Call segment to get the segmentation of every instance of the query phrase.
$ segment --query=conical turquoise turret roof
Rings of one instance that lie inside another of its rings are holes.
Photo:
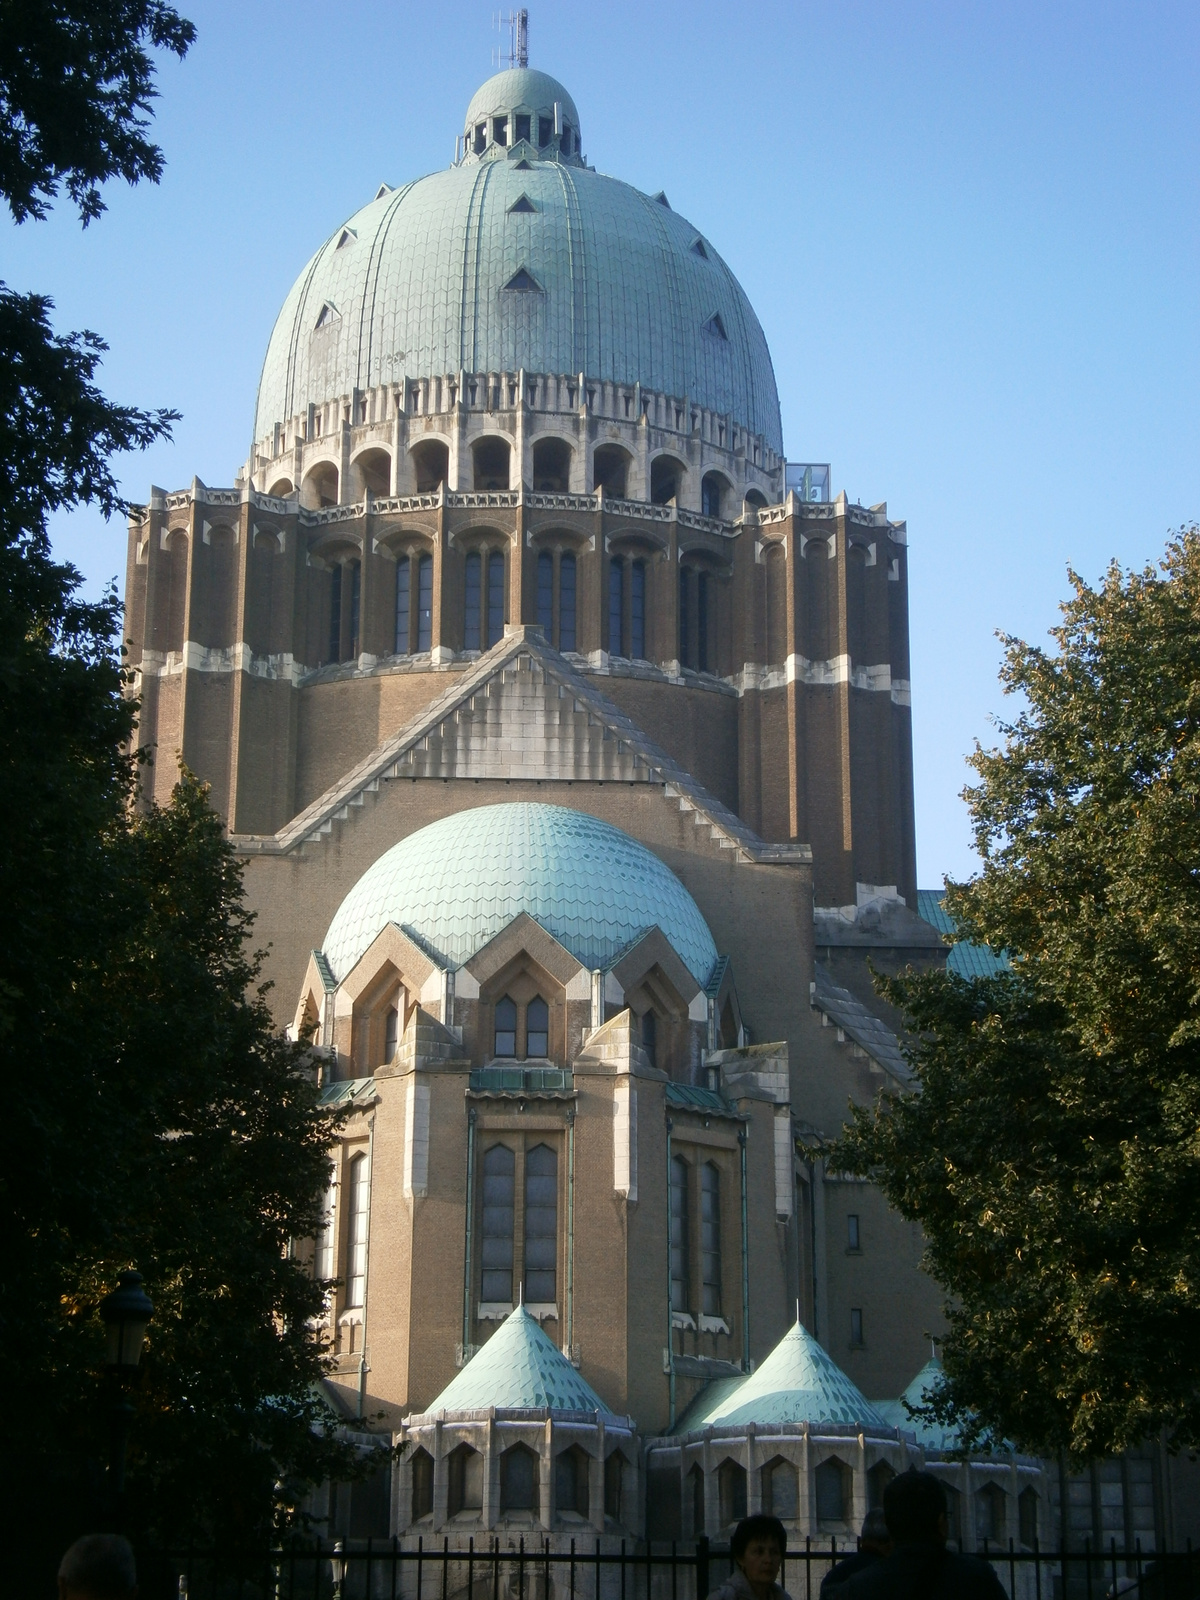
[[[718,1395],[707,1410],[688,1409],[689,1427],[781,1423],[823,1423],[883,1428],[891,1426],[810,1334],[797,1321],[757,1370],[732,1389]]]
[[[943,1381],[944,1368],[936,1356],[932,1356],[914,1377],[899,1399],[875,1402],[877,1408],[892,1425],[915,1434],[917,1440],[924,1448],[942,1451],[956,1450],[961,1443],[958,1429],[939,1423],[933,1423],[910,1415],[906,1407],[920,1408],[927,1404]]]
[[[523,1307],[518,1304],[491,1338],[427,1408],[427,1413],[496,1409],[607,1412],[608,1408]]]

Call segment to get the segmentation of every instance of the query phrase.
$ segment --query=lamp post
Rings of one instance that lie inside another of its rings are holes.
[[[107,1364],[118,1386],[111,1417],[110,1478],[116,1519],[120,1523],[123,1506],[127,1439],[134,1408],[125,1396],[124,1386],[131,1381],[139,1366],[147,1327],[153,1315],[153,1306],[143,1287],[143,1276],[133,1269],[120,1273],[117,1288],[101,1301],[99,1311],[108,1335]]]

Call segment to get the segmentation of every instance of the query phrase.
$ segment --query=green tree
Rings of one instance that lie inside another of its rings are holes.
[[[120,1269],[134,1262],[144,1272],[157,1309],[131,1440],[131,1516],[155,1537],[261,1535],[285,1514],[293,1484],[355,1474],[357,1460],[321,1396],[320,1286],[289,1257],[289,1241],[312,1233],[326,1178],[331,1125],[320,1111],[299,1050],[274,1035],[251,948],[238,866],[203,790],[185,774],[167,807],[137,807],[137,766],[128,751],[137,713],[119,651],[120,606],[114,593],[85,602],[76,570],[53,559],[47,521],[56,510],[88,504],[105,516],[124,511],[110,458],[168,434],[173,415],[112,404],[94,381],[104,345],[94,334],[56,335],[46,298],[0,289],[0,891],[6,933],[0,977],[0,1042],[5,1070],[6,1151],[0,1179],[7,1257],[0,1283],[0,1336],[10,1370],[0,1482],[24,1552],[51,1563],[96,1510],[85,1468],[107,1456],[107,1401],[99,1381],[103,1339],[95,1308]],[[193,28],[163,4],[15,5],[0,0],[0,188],[16,218],[39,217],[62,184],[86,222],[103,210],[98,185],[111,176],[158,178],[162,155],[144,136],[154,73],[147,46],[185,52]]]
[[[1012,972],[972,983],[943,972],[884,981],[880,987],[907,1014],[918,1090],[856,1110],[836,1157],[845,1169],[874,1176],[895,1205],[926,1231],[929,1267],[948,1294],[947,1407],[1032,1449],[1090,1456],[1122,1449],[1164,1429],[1181,1445],[1200,1445],[1200,531],[1191,527],[1172,540],[1160,565],[1129,573],[1113,564],[1097,588],[1074,575],[1052,653],[1008,637],[1002,683],[1022,708],[1000,727],[1002,745],[973,754],[978,783],[966,791],[983,868],[971,882],[950,886],[947,904],[965,936],[1011,953]]]

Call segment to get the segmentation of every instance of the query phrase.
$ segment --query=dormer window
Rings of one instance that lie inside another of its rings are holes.
[[[486,123],[480,123],[476,125],[474,134],[473,149],[475,154],[482,154],[486,147],[487,139],[487,132]]]
[[[492,122],[492,135],[494,143],[501,146],[507,146],[508,140],[508,117],[493,117]]]
[[[529,142],[531,135],[531,115],[516,115],[514,119],[514,142],[524,141]]]
[[[544,147],[550,144],[553,138],[553,118],[541,116],[538,122],[538,147]]]
[[[516,1058],[517,1023],[517,1008],[515,1003],[510,997],[505,996],[495,1006],[494,1055],[498,1058]]]
[[[560,143],[560,147],[561,151],[564,156],[570,156],[572,152],[572,128],[568,125],[564,127]]]

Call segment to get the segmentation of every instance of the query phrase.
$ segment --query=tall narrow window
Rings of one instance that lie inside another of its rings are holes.
[[[562,652],[574,651],[576,647],[576,557],[565,553],[560,560],[559,591],[559,640],[558,647]]]
[[[688,1183],[689,1170],[686,1162],[680,1157],[673,1157],[670,1180],[670,1249],[671,1305],[673,1311],[687,1312],[689,1299],[688,1264],[689,1260]]]
[[[412,1457],[412,1487],[411,1520],[415,1522],[431,1514],[433,1509],[434,1464],[432,1456],[422,1448],[417,1448]]]
[[[418,569],[417,651],[422,653],[431,649],[432,623],[433,560],[430,554],[420,556]]]
[[[410,653],[411,569],[411,559],[404,555],[397,565],[395,622],[395,654],[406,655]]]
[[[855,1214],[847,1214],[847,1249],[851,1252],[859,1252],[861,1248],[860,1238],[859,1215]]]
[[[369,1222],[370,1177],[368,1159],[364,1153],[354,1157],[350,1163],[349,1180],[350,1199],[347,1242],[346,1303],[348,1307],[362,1307],[365,1300]]]
[[[863,1313],[861,1308],[852,1308],[850,1312],[850,1343],[852,1347],[861,1347],[864,1343]]]
[[[648,1009],[641,1017],[641,1041],[652,1067],[656,1065],[656,1036],[657,1032],[656,1015],[653,1009]]]
[[[335,1274],[336,1203],[337,1189],[335,1174],[331,1166],[329,1180],[323,1202],[321,1223],[317,1234],[314,1267],[315,1276],[319,1279],[330,1280]]]
[[[553,554],[548,551],[543,551],[538,554],[537,567],[537,622],[542,628],[548,641],[553,643]]]
[[[361,564],[356,560],[350,563],[351,583],[350,606],[350,659],[356,658],[359,653],[359,626],[361,595]]]
[[[494,1055],[498,1057],[516,1057],[516,1045],[517,1007],[510,997],[505,996],[495,1005]]]
[[[482,1274],[481,1300],[490,1303],[511,1304],[513,1297],[514,1228],[515,1206],[515,1154],[506,1145],[496,1144],[486,1151],[483,1164]]]
[[[702,1231],[703,1313],[712,1316],[721,1316],[720,1176],[717,1167],[711,1162],[705,1164],[701,1173]]]
[[[646,570],[645,563],[641,561],[634,561],[631,567],[631,623],[630,654],[633,659],[641,660],[645,658],[645,604]]]
[[[504,555],[498,552],[491,552],[488,558],[488,646],[494,645],[503,637],[504,623]]]
[[[465,587],[464,648],[468,650],[479,650],[481,646],[481,578],[482,556],[477,552],[472,552],[467,557],[465,567]]]
[[[526,1057],[543,1058],[548,1057],[548,1030],[549,1016],[548,1003],[536,996],[528,1005],[526,1016]]]
[[[332,571],[328,647],[328,659],[331,663],[341,660],[341,618],[342,596],[342,563],[335,563]]]
[[[620,1451],[614,1450],[606,1457],[604,1467],[604,1506],[605,1516],[616,1521],[621,1521],[624,1457]]]
[[[701,572],[697,580],[697,639],[698,669],[702,672],[710,671],[709,624],[709,611],[708,574]]]
[[[609,569],[608,626],[608,647],[611,655],[622,656],[623,584],[622,561],[618,558],[611,558]]]
[[[388,1009],[385,1020],[384,1058],[385,1063],[392,1061],[397,1049],[399,1037],[399,1006],[393,1006]]]
[[[525,1299],[532,1304],[550,1304],[556,1300],[557,1233],[557,1155],[553,1149],[543,1143],[528,1151],[525,1163]]]
[[[681,567],[679,573],[678,627],[679,639],[679,659],[682,665],[686,666],[690,665],[689,621],[688,600],[688,573],[686,568]]]

